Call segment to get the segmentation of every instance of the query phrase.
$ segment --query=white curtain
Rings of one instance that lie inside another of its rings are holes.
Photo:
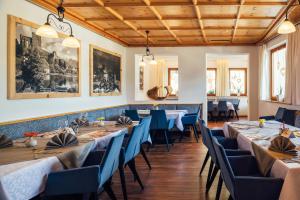
[[[220,60],[217,60],[217,79],[216,92],[216,96],[228,96],[230,95],[229,86],[229,61],[224,59]]]
[[[259,47],[259,60],[260,78],[260,99],[263,100],[269,100],[270,98],[270,73],[271,75],[269,64],[269,56],[268,51],[266,45],[264,45]]]
[[[151,69],[150,72],[151,79],[149,81],[150,88],[152,88],[156,86],[160,87],[164,87],[164,78],[166,75],[166,64],[165,60],[161,59],[159,60],[157,60],[157,64],[155,65],[150,65],[149,63],[148,67]],[[159,96],[163,96],[165,92],[166,91],[162,90],[163,89],[159,90]]]
[[[296,26],[297,31],[293,33],[288,35],[287,52],[287,56],[286,75],[286,81],[285,96],[284,100],[286,103],[290,103],[294,105],[300,105],[300,26]]]

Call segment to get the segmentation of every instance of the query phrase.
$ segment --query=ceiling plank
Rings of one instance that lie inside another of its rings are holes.
[[[242,7],[245,2],[245,0],[241,0],[240,3],[239,7],[238,8],[237,16],[235,22],[234,31],[233,29],[232,39],[231,41],[233,42],[235,37],[239,21],[239,20],[241,16],[241,11]]]
[[[101,0],[94,0],[95,2],[101,6],[110,13],[114,16],[119,20],[131,28],[140,35],[144,37],[145,38],[147,38],[146,34],[138,30],[137,27],[136,27],[130,22],[124,19],[125,18],[116,11],[110,7],[106,7],[103,1]],[[155,41],[153,41],[149,39],[149,41],[153,43]]]
[[[81,17],[76,13],[69,11],[71,10],[66,10],[65,13],[65,18],[81,26],[85,27],[90,30],[98,34],[122,45],[123,46],[128,46],[128,43],[117,36],[116,35],[105,32],[103,28],[99,26],[97,26],[88,22],[82,17]],[[57,11],[56,6],[57,8],[57,4],[51,1],[51,2],[43,0],[31,0],[29,1],[48,10],[51,12],[56,13]]]
[[[206,35],[207,38],[228,38],[226,37],[230,38],[233,37],[230,35]],[[176,37],[183,38],[201,38],[204,36],[202,35],[181,35]],[[262,35],[236,35],[236,37],[243,38],[257,38],[261,36]],[[153,36],[149,36],[149,38],[153,38],[157,39],[158,38],[169,38],[172,36],[166,35],[155,35]],[[120,38],[126,39],[130,39],[143,38],[142,36],[120,36]]]
[[[148,8],[150,8],[150,9],[158,19],[164,26],[175,39],[177,42],[177,43],[181,44],[182,42],[170,28],[168,24],[162,19],[162,17],[155,7],[151,6],[151,4],[150,0],[143,0],[143,1]]]
[[[198,21],[201,32],[203,36],[203,38],[205,42],[205,43],[209,43],[208,42],[204,28],[204,27],[201,14],[199,7],[197,5],[198,0],[193,0],[193,3],[196,14]]]
[[[294,4],[295,4],[296,0],[289,0],[286,6],[282,8],[278,15],[277,16],[275,20],[273,20],[273,21],[268,28],[264,34],[262,38],[262,39],[257,42],[258,45],[267,41],[269,36],[270,36],[273,31],[278,27],[280,23],[284,20],[285,14],[290,7]]]
[[[233,30],[234,28],[234,26],[205,26],[204,29],[207,30]],[[197,27],[176,27],[174,26],[169,28],[173,31],[188,30],[199,30],[199,28]],[[269,27],[255,27],[239,26],[238,29],[241,30],[264,30],[268,28]],[[159,27],[149,27],[145,28],[138,28],[138,30],[142,30],[143,31],[147,30],[151,31],[151,30],[155,31],[156,30],[161,31],[165,30],[165,28]],[[103,29],[106,31],[119,31],[132,30],[129,28],[123,27],[121,28],[109,28]]]

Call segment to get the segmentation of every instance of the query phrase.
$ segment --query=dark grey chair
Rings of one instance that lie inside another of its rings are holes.
[[[217,109],[218,113],[218,119],[221,119],[222,115],[223,115],[224,118],[223,119],[225,118],[227,122],[228,120],[228,112],[227,101],[220,101],[219,100]]]
[[[214,119],[214,113],[215,109],[213,103],[213,101],[208,101],[207,104],[207,111],[209,119],[212,120]]]

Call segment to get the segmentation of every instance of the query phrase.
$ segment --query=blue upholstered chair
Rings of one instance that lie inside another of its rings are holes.
[[[271,120],[275,120],[280,122],[284,121],[283,120],[284,113],[286,109],[287,108],[279,107],[275,115],[274,117],[274,115],[268,116],[261,116],[260,119]]]
[[[213,134],[211,130],[203,125],[203,131],[202,136],[208,149],[209,154],[211,158],[207,180],[206,185],[206,191],[207,193],[210,189],[212,184],[220,168],[219,167],[218,162],[214,148],[212,140],[212,138],[216,138],[222,145],[226,150],[226,154],[231,156],[244,155],[251,155],[251,152],[238,149],[237,143],[236,139],[226,138],[221,136],[219,132],[221,131],[217,130],[213,133],[217,136],[213,136]],[[203,165],[201,169],[203,171],[204,166],[203,168]],[[200,174],[201,176],[201,172],[200,170]]]
[[[217,192],[217,200],[219,197],[223,180],[224,180],[226,186],[230,193],[230,199],[239,200],[271,200],[278,199],[279,197],[283,182],[283,180],[278,178],[265,177],[260,174],[255,157],[250,155],[246,156],[228,156],[222,146],[215,137],[213,139],[213,143],[221,171],[221,175],[219,179],[218,187]]]
[[[84,167],[79,168],[50,173],[47,180],[45,192],[45,199],[76,199],[76,197],[81,196],[83,199],[88,198],[94,199],[98,199],[98,191],[102,186],[112,199],[116,199],[116,198],[111,188],[111,178],[115,172],[118,168],[119,164],[119,157],[122,144],[124,137],[124,133],[114,137],[110,141],[105,152],[101,151],[95,151],[90,153],[87,158],[83,166]]]
[[[208,101],[207,104],[207,112],[210,120],[213,120],[214,118],[214,114],[215,108],[213,102],[214,101]]]
[[[145,122],[141,122],[141,123],[133,127],[132,133],[130,134],[127,142],[124,148],[121,150],[120,157],[119,169],[122,188],[124,200],[127,200],[127,194],[125,178],[124,169],[125,165],[128,165],[133,174],[135,179],[137,180],[140,185],[141,188],[144,189],[144,187],[137,172],[135,162],[135,158],[140,152],[141,143],[144,132],[145,126]]]
[[[198,119],[198,115],[196,114],[192,115],[186,115],[181,118],[183,126],[184,126],[184,130],[189,127],[192,127],[193,129],[194,135],[196,139],[196,140],[198,144],[198,136],[199,138],[197,131],[196,124]],[[180,141],[182,140],[184,133],[184,131],[182,131],[181,134]]]
[[[138,110],[125,110],[125,116],[129,117],[131,120],[136,121],[140,121],[140,117],[137,111]]]
[[[228,111],[227,101],[220,100],[218,103],[217,112],[218,110],[218,118],[220,119],[222,115],[223,113],[223,115],[227,122],[228,120],[228,116],[229,112],[228,114],[229,109]]]
[[[151,109],[150,114],[152,117],[150,127],[150,131],[153,132],[163,132],[166,144],[167,149],[169,152],[169,144],[170,140],[169,135],[169,130],[173,128],[174,127],[175,119],[167,119],[165,110],[152,110]],[[153,143],[155,143],[155,137],[152,139],[154,140]]]
[[[141,148],[140,146],[141,153],[148,166],[150,170],[152,169],[151,165],[147,157],[142,145],[145,144],[151,145],[151,142],[149,141],[150,135],[150,127],[152,116],[149,116],[144,118],[143,117],[142,121],[144,124],[144,129],[142,138],[141,143]]]

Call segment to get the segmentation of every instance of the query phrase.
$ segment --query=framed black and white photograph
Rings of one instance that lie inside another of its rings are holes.
[[[121,77],[122,71],[121,64],[122,62],[121,55],[95,46],[90,44],[90,96],[112,96],[121,95]]]
[[[65,36],[59,33],[59,38],[49,38],[41,37],[35,34],[38,27],[38,25],[23,19],[12,16],[7,17],[9,21],[8,48],[8,99],[15,99],[38,98],[67,97],[80,96],[80,49],[65,47],[61,44]]]

